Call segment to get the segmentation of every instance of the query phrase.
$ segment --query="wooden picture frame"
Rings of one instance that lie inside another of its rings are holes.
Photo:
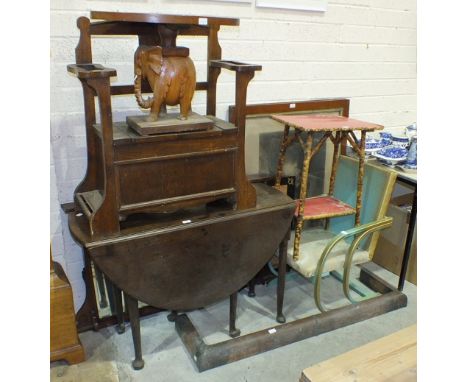
[[[245,156],[246,172],[248,176],[257,177],[274,176],[273,168],[266,169],[261,163],[262,160],[260,150],[260,134],[267,133],[277,133],[279,137],[283,134],[284,126],[270,118],[270,114],[334,114],[346,117],[349,117],[350,100],[343,98],[338,98],[334,99],[324,99],[301,101],[295,101],[259,104],[247,104],[245,110],[246,117],[245,142]],[[229,108],[229,121],[233,123],[235,116],[235,108],[232,104]],[[329,169],[328,162],[332,160],[331,155],[332,150],[326,150],[326,160],[324,168]],[[324,176],[325,187],[330,175],[325,173]],[[279,154],[279,143],[276,151],[274,155]],[[284,174],[290,176],[294,176],[298,174]],[[271,164],[276,167],[276,162]]]
[[[256,0],[256,6],[263,8],[275,8],[297,10],[313,11],[324,12],[327,10],[327,0],[265,0]]]
[[[253,1],[251,0],[206,0],[204,1],[216,2],[233,3],[238,3],[249,4]],[[196,1],[198,0],[194,0]]]

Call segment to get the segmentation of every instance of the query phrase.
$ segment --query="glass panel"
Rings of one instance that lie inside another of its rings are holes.
[[[248,175],[258,174],[274,176],[276,172],[278,157],[283,134],[284,125],[270,118],[271,113],[247,116],[246,123],[246,171]],[[331,158],[333,150],[329,146],[329,139],[326,145],[313,157],[311,164],[311,169],[309,177],[309,196],[313,196],[323,194],[324,190],[328,190],[329,167],[331,167]],[[303,161],[303,152],[300,145],[297,141],[289,147],[286,154],[284,167],[283,176],[295,176],[296,180],[296,198],[299,193],[301,173]],[[332,109],[308,111],[294,111],[275,114],[290,114],[307,115],[318,114],[341,115],[343,111],[340,107],[339,109]],[[318,133],[314,137],[314,145],[318,142],[323,134]],[[290,129],[290,135],[294,134],[294,129]],[[305,133],[301,135],[305,138]]]

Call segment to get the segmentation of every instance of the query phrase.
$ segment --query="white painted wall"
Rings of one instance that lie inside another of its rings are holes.
[[[248,90],[248,102],[253,103],[336,97],[347,97],[351,99],[350,116],[381,124],[391,130],[400,130],[416,120],[416,0],[330,0],[327,12],[323,13],[256,8],[253,0],[251,4],[206,1],[168,0],[99,1],[95,0],[51,0],[51,98],[51,235],[54,259],[62,264],[73,287],[76,310],[83,303],[85,292],[81,276],[83,262],[81,250],[71,239],[64,214],[60,211],[59,204],[71,201],[74,188],[83,177],[86,165],[86,154],[82,93],[79,81],[66,73],[66,64],[74,62],[74,49],[79,38],[75,20],[80,16],[89,16],[89,10],[98,10],[237,17],[241,19],[240,27],[223,27],[219,35],[224,57],[263,65],[263,71],[257,73]],[[137,41],[121,38],[100,38],[94,44],[94,62],[116,68],[118,73],[115,83],[131,83],[133,75],[132,57]],[[227,108],[234,100],[234,75],[224,71],[219,78],[217,117],[227,118]],[[179,39],[179,45],[188,46],[196,65],[198,80],[206,79],[205,42],[200,38]],[[122,97],[113,101],[114,119],[123,120],[126,113],[137,110],[133,97]],[[194,110],[204,113],[204,93],[199,92],[194,101]]]

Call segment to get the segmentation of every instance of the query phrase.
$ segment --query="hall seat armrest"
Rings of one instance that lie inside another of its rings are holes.
[[[103,78],[116,76],[116,70],[111,68],[107,68],[99,64],[87,63],[89,64],[71,64],[67,65],[68,72],[75,75],[80,79]]]
[[[250,72],[263,70],[261,65],[243,63],[241,62],[225,60],[211,60],[210,63],[210,67],[215,67],[222,68],[237,72]]]

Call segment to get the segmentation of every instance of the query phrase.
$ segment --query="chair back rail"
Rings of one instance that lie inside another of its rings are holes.
[[[362,198],[361,224],[369,223],[384,218],[387,211],[396,178],[396,173],[390,169],[384,169],[366,162],[364,174]],[[356,202],[356,176],[358,169],[358,161],[353,158],[345,156],[340,156],[335,183],[335,197],[344,202],[354,207]],[[330,219],[329,228],[332,232],[336,234],[354,227],[354,216],[351,215]],[[370,237],[363,241],[359,248],[369,250],[369,258],[372,259],[378,239],[379,232],[375,232]]]

